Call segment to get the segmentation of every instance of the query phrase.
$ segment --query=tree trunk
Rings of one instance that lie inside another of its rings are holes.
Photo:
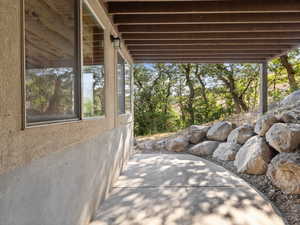
[[[165,114],[168,112],[169,100],[171,93],[171,78],[172,80],[171,74],[167,74],[168,78],[167,92],[165,98],[166,102],[165,100],[164,111]]]
[[[186,64],[188,65],[184,66],[183,65],[186,79],[186,82],[189,88],[188,108],[187,108],[190,115],[190,119],[189,123],[190,125],[194,124],[195,119],[194,114],[194,104],[195,92],[193,82],[191,79],[190,75],[191,71],[191,64]]]
[[[202,80],[201,73],[198,68],[198,64],[197,67],[196,76],[201,86],[200,93],[201,91],[201,95],[204,100],[205,104],[208,105],[208,99],[206,93],[206,87],[204,81]]]
[[[242,111],[247,112],[249,109],[247,105],[244,101],[243,96],[239,96],[237,92],[236,94],[236,90],[230,90],[230,92],[233,98],[235,105],[236,109],[236,113],[241,113]]]
[[[247,112],[249,109],[248,105],[246,104],[243,98],[243,96],[241,96],[238,98],[239,104],[244,112]]]
[[[182,87],[183,85],[181,80],[180,79],[179,87],[179,91],[178,95],[179,99],[179,105],[181,113],[181,119],[185,124],[186,120],[186,119],[184,107],[182,100]]]
[[[238,114],[242,112],[241,105],[240,106],[238,96],[235,96],[235,95],[231,93],[231,95],[232,95],[235,107],[235,112]]]
[[[219,76],[220,80],[222,80],[225,85],[228,89],[230,94],[232,97],[235,107],[236,114],[237,113],[241,113],[242,111],[242,107],[239,96],[238,95],[236,92],[234,83],[234,79],[229,77],[227,80],[225,77]]]
[[[220,69],[224,71],[226,75],[222,76],[221,74],[218,75],[219,79],[223,82],[228,89],[233,99],[236,111],[236,113],[240,113],[243,111],[248,111],[249,109],[247,105],[244,101],[243,99],[243,95],[239,95],[237,90],[236,89],[235,81],[233,75],[233,71],[230,71],[226,68],[224,68],[220,66],[218,66],[218,69]]]
[[[294,69],[293,68],[292,64],[289,62],[288,57],[287,55],[282,55],[280,58],[282,65],[286,68],[288,75],[288,79],[291,92],[292,91],[294,91],[298,89],[298,87],[297,83],[295,79],[295,75],[296,73]]]

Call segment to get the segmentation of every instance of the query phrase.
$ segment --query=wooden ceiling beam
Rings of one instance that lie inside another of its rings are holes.
[[[144,33],[125,33],[121,35],[124,40],[223,40],[223,39],[227,40],[231,39],[231,40],[254,39],[300,39],[300,32],[273,32],[263,33],[259,33],[204,33],[206,34],[198,33],[175,33],[177,34],[169,33],[148,33],[150,34]]]
[[[238,59],[224,58],[202,58],[198,57],[188,58],[180,58],[182,57],[174,58],[162,58],[156,57],[158,58],[134,58],[134,60],[141,61],[152,60],[157,61],[155,60],[164,61],[179,60],[194,61],[198,60],[199,61],[211,62],[220,61],[224,62],[235,61],[244,61],[242,62],[248,61],[252,61],[261,62],[266,60],[266,58],[242,58]]]
[[[252,23],[300,23],[300,13],[261,13],[257,14],[253,13],[247,13],[243,14],[173,14],[155,15],[151,14],[123,15],[114,15],[114,23],[118,25],[123,25],[160,24],[238,24],[245,23],[243,24]]]
[[[262,39],[256,40],[251,39],[247,40],[248,39],[244,40],[129,40],[125,41],[126,46],[130,46],[159,45],[211,45],[296,45],[300,43],[300,39],[290,40],[284,40],[286,39],[280,40],[281,39],[275,40],[271,39],[271,40],[266,39],[266,40]]]
[[[222,59],[211,59],[213,60],[204,59],[186,58],[181,59],[177,58],[179,59],[134,59],[134,62],[137,63],[192,63],[211,64],[217,64],[232,63],[236,63],[240,64],[241,63],[261,63],[265,62],[265,59],[260,60],[256,59],[252,60],[248,59],[246,60]]]
[[[148,46],[128,46],[129,51],[130,50],[136,51],[140,51],[167,50],[262,50],[260,49],[267,50],[275,50],[288,49],[292,47],[293,46],[287,45],[265,45],[267,46],[261,45],[210,45],[181,45],[175,45],[171,46],[165,45],[150,45]]]
[[[174,2],[146,2],[148,1],[140,2],[112,2],[108,3],[108,12],[111,14],[156,14],[179,13],[245,13],[256,13],[279,12],[300,12],[300,2],[297,0],[245,0],[241,1],[203,2],[188,1]]]
[[[162,25],[122,25],[118,26],[119,32],[126,33],[138,33],[142,32],[147,33],[190,33],[200,33],[219,32],[223,33],[224,32],[287,32],[300,31],[300,25],[295,23],[288,24],[282,23],[284,24],[180,24],[174,25],[176,24]]]
[[[270,54],[264,54],[258,55],[254,57],[248,54],[230,54],[216,55],[212,54],[208,55],[202,54],[190,54],[174,55],[170,54],[166,55],[157,54],[155,55],[151,55],[146,54],[142,55],[132,55],[134,59],[143,58],[149,58],[147,59],[158,58],[170,59],[177,58],[217,58],[215,59],[222,58],[240,59],[245,58],[268,58],[273,56]]]
[[[143,61],[158,61],[165,62],[171,59],[177,62],[190,62],[194,61],[209,62],[218,62],[223,63],[232,60],[236,62],[241,61],[246,62],[261,62],[296,46],[300,44],[300,0],[199,0],[195,1],[147,0],[108,0],[108,10],[113,16],[114,22],[117,26],[123,40],[136,60]]]
[[[225,50],[176,50],[178,51],[170,50],[162,51],[158,50],[150,51],[135,51],[131,50],[130,53],[133,55],[145,55],[143,54],[150,55],[183,55],[188,54],[188,55],[192,54],[195,55],[199,54],[212,55],[216,55],[233,54],[240,55],[238,54],[258,55],[273,54],[271,55],[278,54],[279,54],[283,51],[279,50],[229,50],[231,51]]]
[[[106,2],[145,2],[145,0],[104,0]],[[182,2],[182,0],[146,0],[148,2]],[[202,1],[203,2],[208,2],[210,1],[214,2],[221,1],[232,1],[230,0],[187,0],[189,1],[193,1],[198,2]]]

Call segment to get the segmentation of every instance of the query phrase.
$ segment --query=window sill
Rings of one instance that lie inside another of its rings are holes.
[[[66,124],[77,123],[83,121],[78,118],[74,119],[63,120],[55,121],[50,121],[40,122],[30,123],[25,125],[25,129],[29,129],[43,127],[58,125]]]
[[[98,120],[102,120],[106,119],[106,115],[102,115],[104,116],[89,117],[85,117],[82,119],[83,121]]]

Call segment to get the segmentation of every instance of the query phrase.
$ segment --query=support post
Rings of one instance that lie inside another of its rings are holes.
[[[260,81],[260,106],[259,108],[260,114],[263,114],[267,112],[268,110],[268,65],[267,61],[261,64]]]

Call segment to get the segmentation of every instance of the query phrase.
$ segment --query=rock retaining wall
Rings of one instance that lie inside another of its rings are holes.
[[[300,194],[300,96],[295,92],[283,100],[279,107],[258,118],[255,124],[244,124],[236,128],[236,125],[227,121],[215,122],[211,127],[207,126],[194,125],[188,128],[185,132],[181,132],[178,136],[161,140],[149,141],[142,145],[148,148],[155,148],[155,150],[166,150],[172,152],[187,152],[199,156],[205,156],[210,155],[219,160],[229,161],[233,161],[238,173],[242,173],[256,175],[267,175],[271,182],[285,193],[294,194]],[[298,102],[295,100],[295,96],[299,96]],[[288,101],[285,99],[293,99],[293,101]]]

